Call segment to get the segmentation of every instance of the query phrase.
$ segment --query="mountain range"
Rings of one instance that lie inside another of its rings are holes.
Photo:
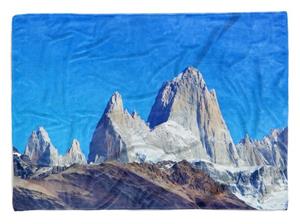
[[[72,144],[65,156],[59,155],[58,151],[51,142],[47,132],[43,127],[39,127],[35,132],[34,130],[29,138],[24,154],[29,157],[32,163],[39,166],[69,166],[75,163],[78,164],[85,164],[87,163],[84,155],[80,147],[79,141],[73,138]]]
[[[209,91],[200,72],[192,67],[188,67],[185,71],[172,80],[164,84],[159,91],[148,118],[148,124],[139,117],[137,113],[129,114],[127,110],[123,108],[123,103],[121,95],[117,92],[113,94],[96,128],[90,145],[89,162],[97,162],[105,160],[118,160],[124,162],[129,162],[138,161],[142,158],[146,161],[154,161],[167,160],[180,161],[184,159],[190,161],[203,159],[226,165],[237,166],[239,161],[238,154],[227,127],[222,116],[217,100],[215,90]]]
[[[51,209],[70,208],[74,209],[127,208],[226,208],[287,209],[287,156],[288,132],[287,128],[272,130],[270,134],[261,140],[252,140],[248,135],[235,145],[222,115],[215,90],[209,90],[200,71],[192,67],[188,67],[174,79],[164,83],[158,93],[146,122],[136,112],[130,113],[124,108],[121,94],[117,92],[113,93],[96,127],[91,140],[89,152],[87,161],[81,150],[79,141],[74,139],[69,149],[64,156],[60,155],[52,143],[45,129],[41,127],[31,133],[23,156],[14,149],[14,172],[15,176],[14,205],[17,210],[43,208],[44,203]],[[100,190],[94,191],[83,182],[89,183],[94,180],[102,181],[102,185],[97,186]],[[26,205],[26,199],[40,198],[41,202],[37,207]],[[144,201],[131,198],[137,194],[142,195],[149,191],[148,200]],[[112,180],[121,185],[108,191]],[[59,192],[68,188],[73,189],[72,194],[66,190]],[[84,193],[80,193],[80,188],[84,189]],[[118,191],[122,191],[123,195],[119,195]],[[30,188],[28,183],[35,186]],[[206,188],[206,182],[210,187]],[[75,203],[81,201],[81,205]]]

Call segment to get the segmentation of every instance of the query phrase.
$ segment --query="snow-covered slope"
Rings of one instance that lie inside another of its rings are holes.
[[[117,91],[111,97],[101,118],[97,125],[96,129],[94,132],[90,146],[90,150],[88,160],[90,162],[100,162],[106,160],[117,160],[121,161],[126,162],[130,161],[128,154],[130,143],[134,144],[138,144],[143,143],[143,139],[149,130],[145,123],[141,120],[137,114],[133,113],[132,115],[128,113],[128,111],[123,109],[123,102],[121,96]]]
[[[247,137],[235,146],[222,116],[214,89],[209,91],[200,72],[192,67],[188,67],[174,79],[164,84],[159,91],[148,118],[147,124],[135,113],[131,114],[124,109],[121,95],[117,93],[113,94],[95,130],[90,145],[89,162],[98,163],[107,160],[117,160],[123,162],[150,162],[159,163],[163,161],[172,161],[172,163],[184,160],[194,163],[195,167],[204,171],[215,180],[228,186],[233,193],[252,207],[270,209],[285,209],[287,205],[287,129],[274,129],[271,134],[260,141],[255,141]]]
[[[191,161],[202,159],[206,159],[219,164],[225,164],[231,166],[237,166],[239,161],[237,152],[225,123],[222,117],[216,97],[216,92],[208,90],[200,72],[194,68],[190,67],[171,81],[166,83],[159,92],[148,118],[150,129],[146,124],[137,114],[131,115],[123,107],[123,102],[120,93],[114,93],[109,101],[105,110],[94,132],[90,147],[89,162],[99,162],[112,159],[127,162],[141,160],[151,161],[168,160],[180,161],[184,159]]]
[[[101,162],[105,160],[117,160],[123,162],[137,162],[150,161],[155,162],[163,160],[167,160],[180,161],[184,159],[191,161],[202,158],[202,157],[206,158],[205,152],[201,151],[201,147],[200,142],[190,131],[173,121],[169,121],[157,126],[151,130],[137,113],[129,114],[128,111],[123,108],[123,103],[121,95],[118,93],[114,93],[108,103],[104,113],[99,122],[94,133],[90,146],[89,161],[94,163]]]
[[[263,165],[265,166],[241,167],[235,168],[219,165],[206,161],[199,161],[194,163],[195,167],[202,170],[219,183],[225,184],[236,196],[252,207],[259,209],[269,209],[273,210],[280,209],[287,209],[288,202],[287,191],[287,178],[283,171],[279,167]]]
[[[238,165],[238,155],[227,127],[221,113],[217,99],[215,90],[209,91],[200,71],[192,67],[189,67],[171,81],[168,82],[163,85],[160,90],[150,113],[148,120],[149,121],[151,129],[167,121],[173,121],[192,132],[195,137],[201,142],[198,151],[204,151],[209,159],[211,161],[220,164],[234,166]]]

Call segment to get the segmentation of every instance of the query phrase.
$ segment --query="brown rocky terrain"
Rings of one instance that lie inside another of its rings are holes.
[[[48,175],[38,176],[33,175],[25,180],[15,176],[14,183],[14,191],[13,204],[15,210],[56,209],[176,209],[181,208],[190,209],[203,208],[207,209],[212,208],[224,209],[228,208],[239,209],[252,209],[223,186],[217,183],[207,175],[201,171],[192,167],[188,162],[184,161],[173,164],[168,169],[166,164],[140,164],[136,163],[124,164],[110,161],[97,165],[74,165],[60,172],[48,172]]]

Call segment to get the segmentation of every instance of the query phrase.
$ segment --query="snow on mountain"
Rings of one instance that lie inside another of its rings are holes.
[[[29,138],[24,154],[28,156],[33,164],[35,165],[44,166],[58,166],[60,162],[61,159],[56,148],[52,144],[47,132],[46,131],[43,127],[39,127],[35,132],[34,130]]]
[[[234,168],[216,164],[206,161],[199,161],[194,163],[195,167],[203,171],[216,181],[220,183],[225,184],[232,193],[252,207],[259,209],[271,209],[269,210],[287,209],[288,202],[287,191],[287,178],[281,169],[275,166],[263,165],[265,166],[239,167]]]
[[[275,129],[267,136],[260,140],[253,140],[247,135],[238,144],[234,145],[228,129],[222,116],[214,90],[208,90],[201,73],[193,67],[189,67],[173,79],[165,83],[160,89],[150,112],[147,123],[134,111],[131,115],[124,107],[121,95],[116,91],[109,100],[102,116],[97,125],[90,143],[90,149],[88,157],[88,163],[101,163],[108,160],[116,160],[123,163],[137,162],[143,164],[155,164],[163,170],[170,169],[181,161],[185,160],[191,163],[193,167],[204,172],[215,181],[225,186],[236,196],[250,206],[259,209],[286,209],[288,204],[287,189],[287,159],[288,129]],[[29,136],[24,155],[20,154],[16,149],[13,150],[14,160],[14,172],[16,176],[38,178],[60,172],[73,164],[88,164],[80,146],[79,140],[74,139],[68,151],[64,156],[60,155],[52,143],[45,129],[40,127]]]
[[[63,158],[63,163],[65,166],[69,166],[73,164],[86,164],[87,162],[85,157],[80,147],[80,144],[78,140],[77,139],[73,139],[72,144],[67,153]]]
[[[180,161],[184,159],[189,160],[200,159],[202,156],[206,158],[205,152],[201,154],[200,147],[201,147],[200,142],[190,131],[173,121],[166,122],[151,130],[137,113],[129,114],[129,112],[123,108],[123,103],[121,95],[118,93],[114,93],[108,103],[104,113],[99,122],[94,132],[92,140],[90,144],[89,162],[97,163],[106,160],[117,160],[123,162],[140,162],[147,161],[156,162],[162,160],[167,160]]]
[[[123,102],[120,93],[114,93],[110,99],[104,112],[94,132],[90,147],[89,162],[100,162],[106,160],[117,160],[125,162],[144,160],[153,162],[163,160],[168,160],[179,161],[184,159],[190,161],[202,159],[206,159],[216,163],[232,166],[237,166],[239,157],[221,113],[217,100],[215,92],[208,90],[200,72],[194,68],[189,67],[182,73],[172,80],[163,85],[159,92],[151,111],[148,119],[150,127],[136,114],[134,116],[129,114],[123,107]]]
[[[58,166],[69,166],[73,164],[86,164],[86,160],[84,155],[81,150],[79,141],[75,139],[72,141],[72,145],[69,149],[67,153],[63,156],[58,153],[58,151],[51,142],[51,140],[47,132],[43,127],[39,127],[35,132],[34,130],[29,138],[24,154],[29,158],[33,165],[49,167]]]
[[[159,91],[154,104],[149,115],[148,120],[151,128],[154,128],[158,125],[168,121],[173,121],[192,132],[195,137],[200,141],[200,146],[197,150],[204,152],[210,160],[215,163],[233,166],[238,165],[238,155],[236,149],[221,113],[217,99],[216,92],[213,90],[209,91],[201,73],[196,69],[192,67],[189,67],[171,81],[164,84]]]
[[[21,155],[18,149],[14,147],[13,148],[13,155],[20,156],[21,156]]]
[[[220,110],[215,91],[208,89],[200,72],[196,68],[189,67],[172,80],[167,82],[161,87],[150,112],[147,125],[135,111],[132,115],[124,109],[121,95],[117,92],[112,95],[101,118],[96,127],[90,145],[89,162],[97,163],[109,160],[117,160],[121,162],[152,162],[157,163],[172,161],[168,166],[180,161],[186,160],[194,164],[195,168],[201,169],[218,182],[224,184],[238,197],[249,205],[259,209],[287,209],[287,129],[274,129],[271,134],[259,141],[253,140],[247,135],[237,146],[233,142]]]
[[[248,166],[252,166],[267,165],[275,166],[286,172],[287,164],[287,157],[288,135],[288,128],[282,129],[274,129],[269,135],[265,137],[261,140],[252,140],[248,135],[243,139],[236,146],[240,157]]]
[[[134,114],[129,114],[128,111],[123,109],[123,103],[121,95],[116,91],[111,97],[101,118],[94,132],[90,146],[90,151],[88,159],[89,162],[100,162],[106,160],[118,160],[124,162],[131,161],[128,157],[128,152],[131,142],[138,144],[143,144],[143,140],[149,129],[142,119],[140,119],[138,115]]]

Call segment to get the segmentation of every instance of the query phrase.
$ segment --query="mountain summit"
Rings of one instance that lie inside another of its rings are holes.
[[[58,151],[52,144],[47,132],[43,127],[39,127],[35,132],[34,130],[29,138],[25,151],[25,155],[29,157],[33,164],[41,166],[55,166],[59,165],[60,157],[59,159]]]
[[[105,114],[115,112],[123,112],[123,101],[121,96],[119,92],[115,91],[117,92],[114,92],[109,101],[107,105],[105,110]]]
[[[74,139],[71,146],[64,157],[58,153],[58,151],[51,142],[51,141],[47,132],[43,127],[39,127],[35,132],[34,130],[29,138],[24,154],[29,157],[30,161],[37,166],[45,166],[49,167],[58,166],[69,166],[73,164],[86,164],[86,159],[80,148],[80,144],[78,140]]]
[[[72,144],[67,153],[64,157],[63,160],[63,162],[65,166],[69,166],[73,164],[86,164],[87,162],[85,157],[80,147],[80,144],[78,140],[77,139],[73,139]]]
[[[131,116],[126,109],[124,110],[121,96],[118,92],[114,93],[108,102],[105,110],[94,132],[90,147],[89,162],[97,162],[105,160],[119,160],[123,162],[150,160],[152,161],[167,160],[179,161],[184,159],[191,161],[202,159],[225,165],[236,166],[238,162],[238,155],[226,125],[223,119],[217,100],[215,91],[209,91],[206,85],[202,75],[198,70],[192,67],[188,67],[174,79],[164,84],[160,89],[148,118],[149,126],[135,113]]]
[[[201,143],[201,147],[204,148],[211,161],[217,163],[227,165],[233,164],[237,165],[238,161],[238,155],[228,129],[222,116],[220,108],[217,99],[216,92],[213,90],[209,91],[201,73],[196,69],[192,67],[188,67],[174,79],[164,84],[159,91],[154,104],[152,107],[148,120],[151,128],[170,120],[175,122],[193,133],[193,134]]]
[[[196,69],[192,67],[185,68],[185,70],[172,80],[165,83],[160,89],[157,96],[148,118],[149,125],[152,128],[166,121],[170,118],[176,120],[182,119],[187,120],[186,118],[194,108],[189,107],[197,102],[200,95],[201,96],[203,91],[207,90],[205,82],[202,77],[202,74]],[[184,113],[189,112],[188,115]]]
[[[22,203],[34,209],[50,206],[54,208],[106,208],[123,208],[125,204],[133,208],[177,208],[181,206],[185,208],[230,208],[287,209],[287,157],[288,129],[275,129],[267,136],[260,140],[252,140],[248,135],[235,146],[222,116],[215,90],[209,90],[200,71],[192,67],[188,67],[175,78],[163,84],[159,90],[149,115],[147,124],[134,110],[131,114],[124,108],[121,94],[115,91],[108,101],[103,113],[94,131],[90,146],[88,158],[88,163],[101,163],[101,166],[88,165],[80,147],[79,141],[74,139],[70,148],[64,156],[59,155],[57,150],[53,145],[45,129],[41,127],[32,132],[25,150],[25,155],[21,155],[16,149],[13,154],[15,176],[25,179],[34,180],[35,186],[31,188],[31,182],[18,181],[14,188],[14,201],[15,208],[23,210]],[[129,205],[124,202],[138,194],[145,194],[146,191],[152,194],[140,204],[135,202]],[[85,203],[73,203],[74,200],[69,200],[76,190],[79,185],[75,196]],[[36,187],[41,184],[43,192],[38,192]],[[116,191],[112,191],[111,186],[121,187]],[[88,193],[79,198],[83,189]],[[101,185],[91,188],[91,182]],[[158,203],[149,205],[149,199]],[[45,189],[49,189],[49,195],[45,194]],[[53,192],[60,197],[53,198]],[[42,203],[31,203],[38,200]]]
[[[142,133],[146,133],[150,130],[145,123],[137,114],[138,113],[129,114],[129,112],[123,108],[123,103],[121,95],[116,91],[111,97],[100,120],[97,125],[96,129],[94,132],[90,146],[90,150],[88,158],[88,162],[101,162],[105,160],[118,160],[124,162],[133,161],[128,158],[129,151],[130,144],[138,143],[142,137]]]

